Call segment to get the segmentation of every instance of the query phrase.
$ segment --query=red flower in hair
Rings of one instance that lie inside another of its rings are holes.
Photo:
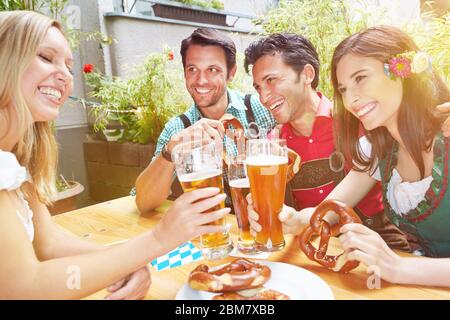
[[[85,64],[83,69],[84,73],[92,73],[94,70],[94,65],[92,64]]]
[[[168,54],[168,60],[170,60],[170,61],[174,59],[174,54],[171,50]]]
[[[411,63],[409,59],[404,57],[393,57],[389,62],[389,70],[396,76],[402,78],[406,78],[410,76],[412,72],[411,69]]]

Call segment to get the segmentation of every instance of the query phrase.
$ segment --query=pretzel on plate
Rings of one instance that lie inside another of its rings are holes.
[[[216,270],[211,270],[207,265],[203,264],[196,267],[189,275],[188,282],[191,288],[198,290],[202,290],[212,292],[218,292],[235,291],[260,287],[270,279],[271,271],[269,267],[249,260],[244,258],[239,258],[226,265]]]

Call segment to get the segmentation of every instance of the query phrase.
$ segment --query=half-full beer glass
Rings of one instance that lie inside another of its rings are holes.
[[[173,149],[172,156],[178,177],[184,192],[189,192],[200,188],[211,187],[218,187],[223,194],[222,159],[222,151],[215,142],[206,143],[201,141],[190,141],[178,145]],[[233,248],[231,240],[228,231],[218,233],[212,233],[203,235],[199,238],[203,256],[209,260],[215,260],[227,257]],[[223,202],[209,210],[204,212],[204,214],[221,209],[225,207],[225,202]],[[226,226],[225,218],[222,218],[211,223],[211,224],[224,226],[224,231]]]
[[[247,141],[247,153],[246,164],[252,198],[254,207],[259,216],[258,222],[261,226],[261,231],[256,234],[255,245],[257,249],[268,252],[282,250],[285,245],[282,229],[282,224],[278,218],[283,206],[285,195],[288,165],[288,159],[286,141],[281,139],[255,139]]]
[[[250,191],[250,184],[246,173],[245,160],[245,155],[244,154],[237,156],[229,157],[228,174],[228,178],[234,210],[238,225],[239,231],[239,235],[237,245],[238,250],[245,254],[254,254],[259,252],[255,246],[255,238],[250,232],[250,227],[248,218],[247,203],[246,197]]]

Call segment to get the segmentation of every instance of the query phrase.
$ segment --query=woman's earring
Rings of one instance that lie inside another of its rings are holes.
[[[384,72],[386,75],[388,77],[392,79],[393,76],[390,70],[390,67],[388,63],[384,63]]]

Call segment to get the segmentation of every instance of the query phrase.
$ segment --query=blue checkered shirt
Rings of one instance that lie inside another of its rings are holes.
[[[226,112],[234,116],[240,121],[244,128],[248,128],[248,121],[246,115],[247,108],[244,103],[245,95],[237,91],[229,89],[228,88],[229,102]],[[264,129],[268,132],[270,130],[275,126],[275,121],[268,110],[260,103],[259,99],[256,95],[252,95],[250,100],[255,121],[259,128]],[[184,125],[179,116],[175,116],[165,126],[157,142],[157,146],[152,161],[160,154],[163,148],[173,136],[184,129]],[[193,125],[203,117],[197,107],[194,104],[184,113]],[[226,135],[223,142],[228,154],[237,154],[237,148],[234,143]]]

